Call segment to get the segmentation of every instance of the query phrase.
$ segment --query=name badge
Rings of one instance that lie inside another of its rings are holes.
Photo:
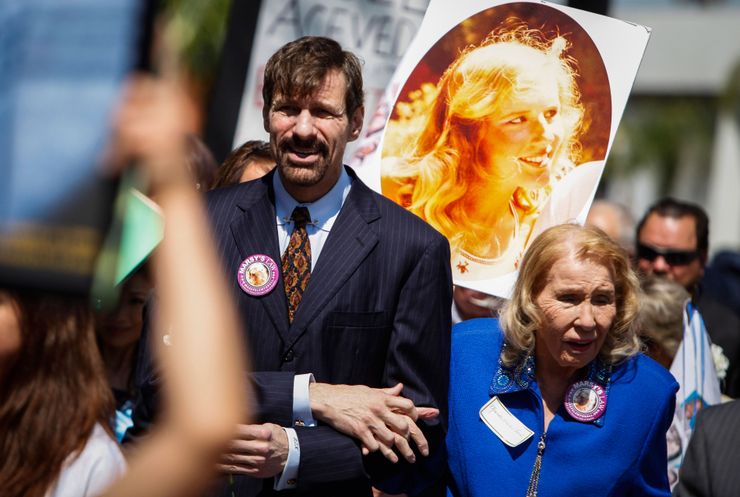
[[[525,425],[507,409],[497,396],[495,396],[481,408],[479,412],[480,417],[499,439],[500,439],[507,445],[511,447],[516,447],[533,436],[534,432]]]

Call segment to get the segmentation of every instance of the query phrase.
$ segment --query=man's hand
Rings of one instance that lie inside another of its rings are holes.
[[[415,407],[412,401],[400,396],[403,386],[400,382],[392,388],[378,389],[360,385],[333,385],[313,382],[309,387],[310,406],[314,417],[328,424],[337,430],[362,441],[364,455],[378,450],[393,463],[398,462],[398,457],[392,449],[395,446],[403,457],[411,463],[415,462],[415,455],[409,444],[410,439],[414,442],[422,455],[426,456],[429,452],[428,442],[416,424],[418,418],[429,419],[438,416],[439,412],[436,408]]]
[[[266,478],[274,476],[282,472],[286,463],[288,454],[288,438],[282,427],[271,423],[267,423],[260,425],[239,425],[237,436],[229,445],[228,451],[221,458],[221,463],[218,468],[221,472],[235,474],[246,475],[259,478]]]

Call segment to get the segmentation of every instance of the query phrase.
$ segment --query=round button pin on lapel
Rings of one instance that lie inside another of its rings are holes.
[[[575,419],[582,422],[590,422],[595,420],[602,416],[606,408],[606,395],[603,387],[592,381],[579,381],[570,386],[566,392],[564,404],[567,412]]]
[[[254,254],[246,258],[239,266],[237,273],[237,279],[240,286],[243,291],[248,294],[256,297],[265,295],[271,292],[277,284],[279,272],[278,266],[272,258],[264,254]]]

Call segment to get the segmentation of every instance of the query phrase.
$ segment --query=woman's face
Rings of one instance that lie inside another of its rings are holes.
[[[18,314],[18,309],[14,301],[7,292],[0,290],[0,375],[12,364],[10,364],[20,351],[22,339]]]
[[[143,323],[143,308],[151,288],[149,280],[141,274],[135,274],[124,285],[121,292],[120,301],[116,309],[100,317],[97,328],[97,333],[101,342],[110,348],[126,348],[134,345],[139,339]]]
[[[547,371],[562,369],[563,374],[569,376],[596,358],[616,317],[615,285],[610,272],[606,267],[594,261],[577,259],[569,254],[554,263],[547,276],[545,287],[535,299],[535,303],[541,310],[544,316],[543,325],[536,331],[535,354],[538,369],[542,366]]]
[[[483,126],[484,148],[488,166],[488,172],[498,181],[513,180],[515,186],[531,189],[546,186],[549,181],[551,168],[564,139],[564,126],[561,114],[561,106],[558,86],[553,78],[540,77],[535,80],[524,82],[525,89],[513,93],[504,99],[498,110]]]

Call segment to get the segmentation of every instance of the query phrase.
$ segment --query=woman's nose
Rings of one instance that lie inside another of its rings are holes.
[[[578,317],[575,323],[581,328],[589,330],[594,328],[596,324],[594,312],[592,306],[590,302],[583,302],[579,307],[578,313]]]
[[[539,113],[537,120],[541,129],[542,136],[547,140],[551,140],[555,138],[555,131],[553,122],[543,113]]]

